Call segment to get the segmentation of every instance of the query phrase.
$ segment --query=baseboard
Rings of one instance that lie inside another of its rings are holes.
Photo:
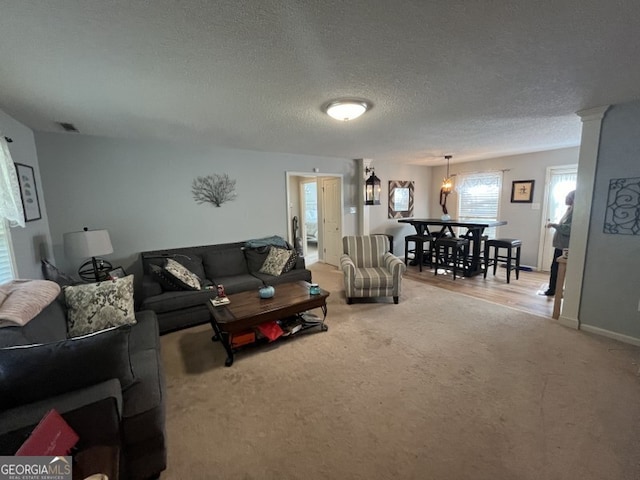
[[[563,316],[559,316],[558,323],[569,328],[576,329],[576,330],[580,328],[580,325],[577,319],[572,318]]]
[[[583,324],[581,324],[580,329],[590,333],[596,334],[616,340],[625,343],[637,346],[640,346],[640,338],[633,337],[615,332],[592,326]]]

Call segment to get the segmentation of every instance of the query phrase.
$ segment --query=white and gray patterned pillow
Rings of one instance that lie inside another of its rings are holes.
[[[165,264],[164,271],[169,274],[182,285],[185,289],[200,290],[201,288],[201,283],[199,277],[184,266],[178,262],[172,259],[167,259]]]
[[[285,266],[289,260],[293,251],[294,250],[289,250],[275,247],[271,247],[268,255],[259,271],[259,272],[274,276],[280,276]]]
[[[117,326],[136,323],[134,312],[133,289],[133,275],[129,275],[123,278],[96,283],[65,287],[64,291],[66,303],[68,308],[67,329],[70,337],[80,336]]]

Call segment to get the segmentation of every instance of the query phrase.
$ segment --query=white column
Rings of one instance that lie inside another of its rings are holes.
[[[583,278],[586,256],[592,201],[598,156],[602,120],[609,105],[576,112],[582,121],[582,132],[577,177],[577,186],[571,228],[571,233],[569,249],[569,258],[567,263],[566,282],[562,311],[559,321],[563,325],[578,329],[580,325],[579,314]]]

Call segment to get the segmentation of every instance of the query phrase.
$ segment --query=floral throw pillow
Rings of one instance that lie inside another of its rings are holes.
[[[283,271],[292,254],[293,250],[289,250],[275,247],[271,247],[268,255],[259,271],[261,273],[262,273],[274,276],[279,276]]]
[[[122,325],[135,324],[133,293],[133,275],[129,275],[123,278],[101,282],[74,286],[68,286],[63,289],[68,310],[67,329],[70,337],[75,337]]]
[[[173,277],[174,282],[188,290],[201,290],[201,283],[199,277],[184,266],[178,262],[172,259],[167,259],[164,269],[165,273],[166,273]]]
[[[163,267],[154,264],[150,264],[149,269],[151,275],[160,285],[163,291],[184,291],[185,289],[183,285],[178,283],[173,276],[166,272]]]

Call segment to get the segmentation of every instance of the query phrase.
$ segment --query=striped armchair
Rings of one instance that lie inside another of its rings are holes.
[[[399,301],[402,276],[406,269],[404,262],[389,252],[389,239],[383,235],[373,235],[369,236],[343,236],[343,254],[340,259],[341,267],[343,272],[347,303],[351,305],[353,297],[367,297],[392,296],[395,304]]]

